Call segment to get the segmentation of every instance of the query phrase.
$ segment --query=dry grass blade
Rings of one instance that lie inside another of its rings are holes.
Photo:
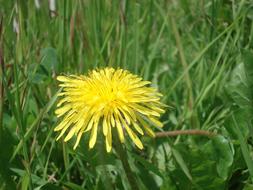
[[[3,119],[3,111],[4,95],[4,86],[3,82],[4,72],[4,65],[3,50],[2,39],[3,23],[3,19],[4,18],[0,17],[0,78],[1,76],[0,81],[0,140],[2,139],[1,137],[2,133]]]
[[[203,130],[196,130],[192,129],[194,130],[180,130],[170,131],[158,132],[156,133],[156,137],[160,138],[161,137],[168,137],[182,135],[198,135],[211,137],[217,135],[216,133],[211,132]]]

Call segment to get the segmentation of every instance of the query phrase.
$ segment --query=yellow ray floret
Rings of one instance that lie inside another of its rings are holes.
[[[58,139],[65,134],[64,141],[69,141],[74,135],[76,138],[76,142],[73,148],[76,148],[81,140],[82,134],[88,132],[90,133],[89,148],[93,148],[96,142],[98,131],[102,131],[105,138],[105,144],[107,152],[110,152],[112,148],[112,130],[116,130],[122,144],[125,140],[126,133],[138,148],[143,149],[143,145],[137,134],[144,135],[145,133],[151,136],[154,136],[154,131],[148,126],[153,125],[161,128],[163,125],[159,120],[160,115],[165,112],[164,111],[165,104],[160,103],[160,97],[162,96],[155,88],[147,86],[151,83],[148,81],[144,81],[139,77],[126,70],[109,68],[90,71],[88,76],[77,76],[73,75],[67,76],[58,76],[57,80],[61,82],[59,86],[63,87],[63,91],[59,95],[61,98],[57,105],[56,113],[57,117],[62,117],[62,121],[56,126],[55,131],[59,131]]]

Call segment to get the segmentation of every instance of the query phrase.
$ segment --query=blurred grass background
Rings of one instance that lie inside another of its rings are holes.
[[[10,1],[0,0],[0,155],[0,189],[75,189],[131,189],[125,172],[130,172],[136,181],[139,189],[166,189],[179,190],[202,189],[219,190],[226,189],[237,190],[241,189],[248,190],[253,189],[253,164],[252,160],[253,130],[252,126],[253,90],[253,4],[251,0],[201,0],[197,1],[181,0],[159,0],[133,1],[121,0],[117,1],[83,0],[70,1],[14,0]],[[99,140],[94,150],[88,150],[86,136],[77,150],[73,152],[71,143],[55,142],[55,134],[53,130],[57,122],[54,111],[58,87],[55,78],[61,74],[86,74],[88,70],[107,66],[124,68],[149,80],[164,94],[162,101],[170,107],[160,120],[166,125],[162,130],[201,129],[215,132],[219,135],[212,138],[197,136],[183,136],[154,139],[143,137],[145,147],[144,151],[139,151],[128,142],[125,147],[131,171],[125,171],[120,158],[114,151],[110,154],[105,153],[103,141]]]

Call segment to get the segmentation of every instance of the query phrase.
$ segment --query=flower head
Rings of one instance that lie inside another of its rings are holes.
[[[154,125],[160,127],[164,126],[158,119],[161,113],[164,113],[164,105],[160,101],[161,94],[153,87],[148,87],[149,81],[144,81],[136,75],[130,73],[129,71],[120,69],[116,70],[112,68],[104,68],[106,69],[94,70],[89,72],[88,76],[78,76],[74,75],[66,76],[58,76],[57,80],[61,82],[60,86],[63,87],[63,92],[60,93],[61,99],[57,105],[56,113],[57,117],[63,117],[62,121],[58,124],[54,131],[61,131],[57,139],[58,139],[66,133],[64,141],[68,141],[74,136],[76,136],[76,142],[74,146],[74,150],[77,146],[84,132],[90,132],[89,148],[93,148],[96,142],[98,130],[102,131],[105,138],[106,150],[110,153],[112,146],[112,130],[116,129],[121,142],[124,142],[125,136],[127,133],[138,148],[142,149],[143,145],[136,133],[144,136],[144,132],[149,135],[154,137],[155,135],[149,125]]]

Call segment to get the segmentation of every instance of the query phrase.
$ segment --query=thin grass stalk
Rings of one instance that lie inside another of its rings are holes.
[[[176,45],[179,52],[179,58],[182,65],[184,71],[186,71],[185,78],[185,82],[188,90],[188,105],[189,111],[190,113],[194,113],[193,108],[194,101],[193,94],[191,76],[190,78],[189,70],[187,70],[188,64],[185,57],[184,50],[182,44],[181,39],[177,26],[173,17],[171,19],[172,27],[176,42]],[[198,124],[196,117],[194,117],[194,114],[192,114],[190,119],[191,121],[191,126],[195,126],[198,128],[199,125]]]
[[[16,105],[15,107],[17,115],[16,114],[16,119],[18,126],[20,130],[20,140],[24,142],[23,145],[23,152],[24,160],[23,164],[25,168],[29,178],[29,189],[31,190],[33,189],[33,185],[31,175],[31,169],[30,165],[31,165],[29,158],[28,148],[27,144],[24,139],[25,131],[25,125],[23,111],[21,106],[20,97],[21,91],[20,93],[18,70],[19,72],[19,64],[21,65],[23,62],[23,53],[25,37],[25,31],[26,29],[24,19],[25,21],[25,13],[27,10],[26,3],[25,6],[21,0],[17,2],[17,9],[19,28],[19,33],[17,33],[17,39],[16,54],[16,58],[14,61],[14,81],[16,90],[14,93]]]

